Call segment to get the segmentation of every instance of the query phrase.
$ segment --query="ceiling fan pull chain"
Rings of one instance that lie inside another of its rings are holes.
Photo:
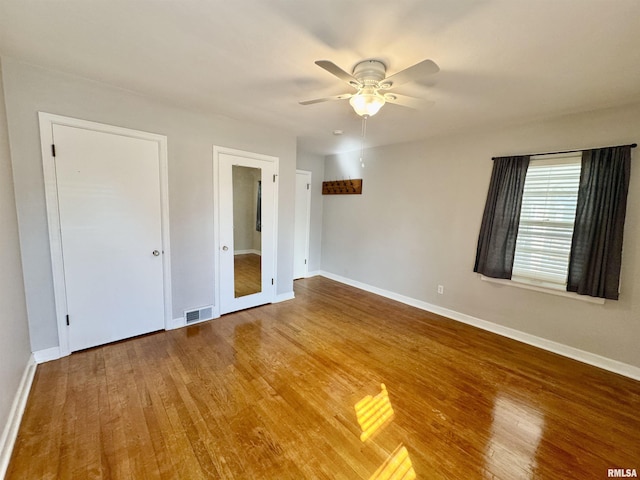
[[[362,117],[362,127],[361,146],[360,159],[361,167],[363,168],[365,167],[364,158],[364,146],[366,134],[366,123],[368,116],[369,115],[366,115]]]

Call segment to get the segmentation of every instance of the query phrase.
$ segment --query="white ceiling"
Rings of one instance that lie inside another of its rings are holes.
[[[435,106],[416,111],[389,104],[367,122],[367,145],[378,145],[401,142],[464,129],[519,122],[640,101],[640,0],[163,0],[0,0],[0,55],[91,78],[179,105],[280,127],[296,134],[303,149],[323,154],[359,148],[360,121],[346,101],[300,106],[299,101],[347,92],[349,87],[313,63],[318,59],[330,60],[349,72],[359,60],[374,58],[387,63],[389,75],[429,57],[438,64],[442,71],[422,82],[400,86],[397,92],[435,100]],[[333,129],[345,130],[342,137],[332,135]]]

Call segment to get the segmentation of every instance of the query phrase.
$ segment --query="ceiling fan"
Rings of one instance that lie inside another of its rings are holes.
[[[330,61],[324,60],[318,60],[314,63],[358,90],[354,93],[347,93],[334,96],[299,102],[303,106],[327,101],[348,99],[357,114],[366,118],[376,114],[385,103],[390,103],[412,108],[418,108],[425,104],[425,100],[389,92],[389,90],[405,83],[417,80],[429,75],[437,73],[440,68],[431,60],[424,60],[386,78],[386,65],[378,60],[371,59],[362,61],[355,65],[351,75]]]

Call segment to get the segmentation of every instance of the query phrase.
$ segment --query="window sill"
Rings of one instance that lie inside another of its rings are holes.
[[[569,298],[590,303],[599,304],[601,305],[605,303],[605,299],[593,297],[586,295],[579,295],[573,292],[568,292],[526,283],[522,281],[499,279],[483,276],[485,275],[480,275],[481,279],[488,282],[516,287],[540,292]]]

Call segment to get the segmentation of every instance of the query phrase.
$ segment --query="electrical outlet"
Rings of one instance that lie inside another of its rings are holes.
[[[437,288],[437,293],[442,295],[443,293],[444,295],[444,286],[442,285],[438,285]]]

